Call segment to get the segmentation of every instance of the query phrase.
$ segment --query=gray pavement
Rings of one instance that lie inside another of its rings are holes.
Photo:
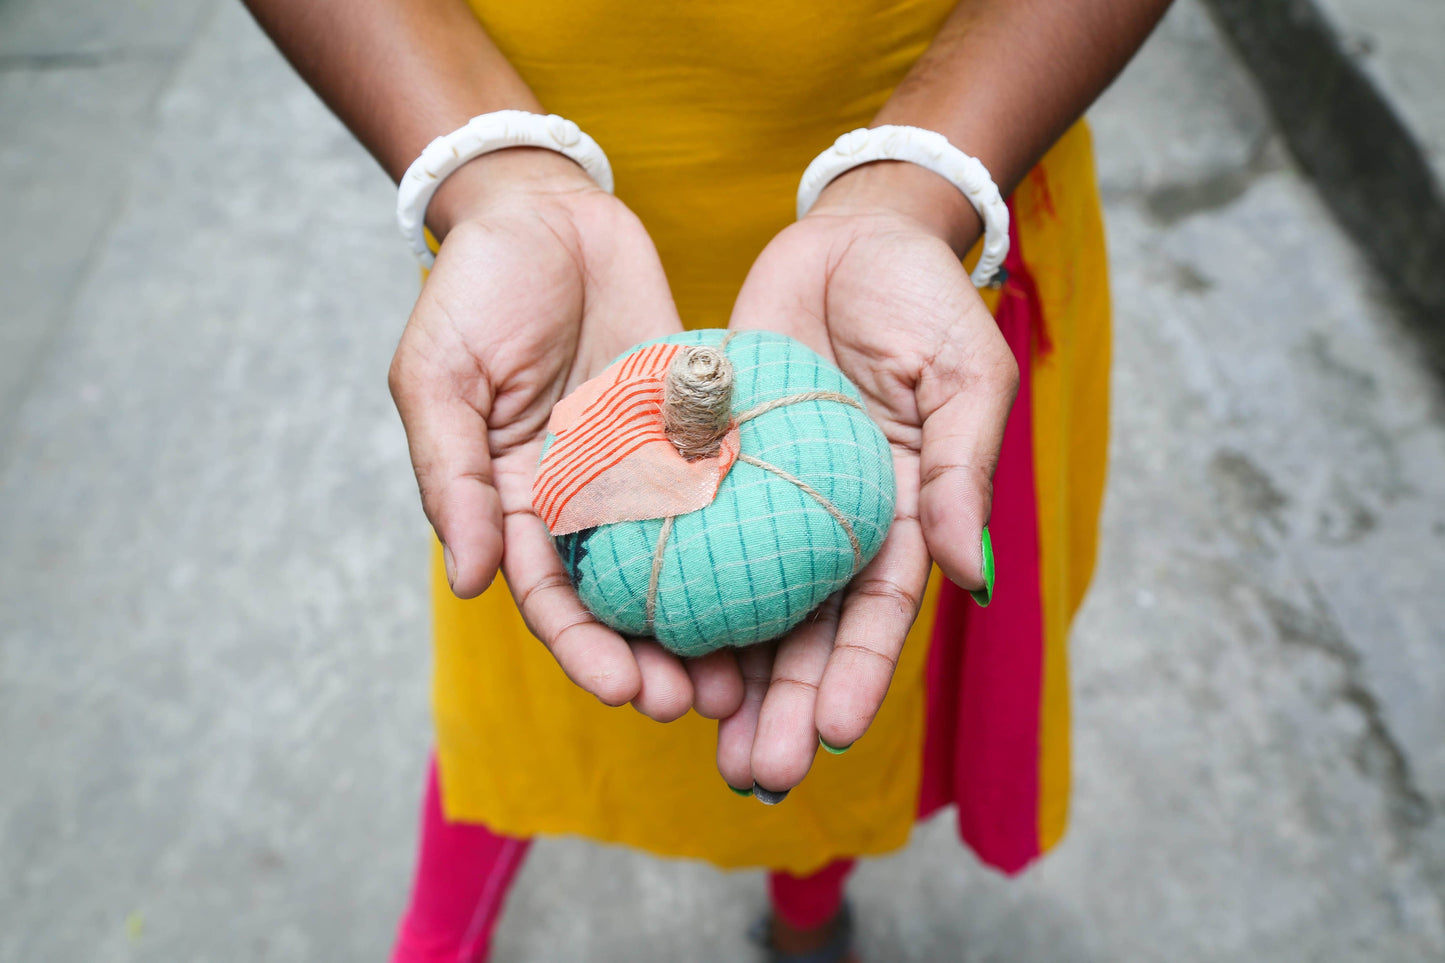
[[[1320,0],[1321,8],[1344,37],[1366,73],[1376,83],[1416,137],[1441,183],[1445,183],[1445,97],[1440,96],[1445,86],[1445,59],[1439,55],[1439,43],[1445,35],[1445,5],[1374,0]]]
[[[1419,0],[1205,0],[1258,79],[1286,142],[1301,168],[1320,185],[1324,199],[1361,246],[1431,350],[1435,367],[1445,373],[1445,271],[1445,152],[1445,60],[1438,51],[1445,34],[1445,4]]]
[[[102,5],[79,0],[0,0],[0,516],[0,961],[382,959],[407,885],[427,723],[426,536],[383,374],[418,279],[391,225],[386,180],[231,3]],[[1075,632],[1076,792],[1072,830],[1058,853],[1015,882],[988,874],[960,848],[946,819],[921,827],[905,853],[865,864],[854,881],[866,958],[877,961],[1426,961],[1445,956],[1445,493],[1445,398],[1360,257],[1289,162],[1251,84],[1192,0],[1182,3],[1093,115],[1113,256],[1117,331],[1112,466],[1098,579]],[[499,961],[751,959],[741,931],[763,904],[762,878],[570,840],[546,840],[525,866],[497,939]]]

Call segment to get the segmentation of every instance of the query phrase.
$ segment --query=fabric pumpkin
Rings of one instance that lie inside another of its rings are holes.
[[[773,333],[699,330],[639,345],[557,407],[548,435],[533,504],[548,523],[565,568],[584,603],[602,622],[629,636],[654,637],[675,654],[695,656],[726,646],[743,646],[777,638],[802,621],[874,557],[887,534],[894,510],[895,486],[889,443],[864,409],[859,392],[838,369],[798,341]],[[673,446],[661,442],[661,386],[644,368],[651,359],[676,355],[674,346],[719,345],[732,363],[732,430],[715,459],[686,463]],[[598,490],[620,508],[604,505],[570,524],[596,523],[568,532],[556,479],[569,473],[582,501]],[[597,443],[600,435],[609,456],[595,452],[568,465],[561,456],[576,437]],[[618,415],[619,398],[629,399],[631,421]],[[573,404],[567,427],[558,427],[558,413]],[[662,502],[700,507],[673,514]],[[634,379],[618,385],[619,372]]]

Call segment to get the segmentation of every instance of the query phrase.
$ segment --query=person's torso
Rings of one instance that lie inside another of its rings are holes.
[[[792,220],[796,182],[809,161],[841,133],[866,124],[926,48],[953,5],[953,0],[838,0],[828,3],[801,0],[619,3],[614,0],[543,0],[521,4],[492,0],[470,0],[481,22],[549,110],[574,120],[602,144],[614,168],[618,194],[643,220],[658,245],[685,324],[691,327],[725,325],[732,300],[753,258],[776,232]]]

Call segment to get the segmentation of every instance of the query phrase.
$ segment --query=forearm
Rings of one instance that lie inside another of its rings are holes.
[[[300,74],[394,179],[398,179],[431,140],[461,126],[474,115],[501,109],[542,110],[539,101],[489,37],[464,0],[245,0],[253,15]],[[447,180],[428,209],[428,224],[442,236],[478,181],[475,161]],[[558,155],[539,161],[542,168],[571,165]]]
[[[927,51],[874,119],[873,125],[902,124],[940,131],[957,147],[981,159],[1004,194],[1008,194],[1062,133],[1074,122],[1124,67],[1168,7],[1169,0],[961,0]],[[958,192],[940,178],[911,165],[872,165],[873,169],[856,187],[907,198],[908,212],[929,220],[961,251],[972,245],[982,228],[976,216]]]

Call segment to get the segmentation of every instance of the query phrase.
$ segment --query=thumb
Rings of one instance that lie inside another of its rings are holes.
[[[448,580],[454,593],[463,600],[477,596],[491,584],[499,568],[502,552],[502,508],[493,479],[486,418],[493,395],[485,378],[477,378],[466,398],[450,372],[436,370],[404,335],[391,367],[388,383],[403,423],[424,511],[442,545]]]
[[[919,514],[928,550],[946,577],[968,591],[985,588],[982,536],[991,511],[992,483],[1007,420],[1018,386],[1017,362],[995,327],[968,356],[968,365],[940,370],[934,366],[924,371],[917,392],[923,421],[920,466]]]

